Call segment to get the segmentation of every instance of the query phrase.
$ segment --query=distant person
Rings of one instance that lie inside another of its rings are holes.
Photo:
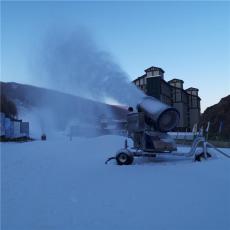
[[[47,139],[46,134],[42,134],[41,136],[41,140],[44,141]]]

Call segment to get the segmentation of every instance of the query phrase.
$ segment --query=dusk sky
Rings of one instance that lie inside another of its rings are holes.
[[[17,2],[1,2],[1,80],[5,82],[11,81],[36,85],[42,85],[38,80],[33,78],[33,71],[30,65],[39,49],[46,34],[58,28],[70,30],[81,27],[89,31],[100,48],[111,53],[115,60],[130,77],[130,81],[143,74],[145,69],[151,66],[162,67],[165,71],[165,81],[174,78],[184,79],[184,88],[193,87],[199,88],[199,94],[202,99],[201,103],[202,111],[208,106],[215,104],[223,97],[230,94],[230,2],[224,2],[117,2],[21,2]]]

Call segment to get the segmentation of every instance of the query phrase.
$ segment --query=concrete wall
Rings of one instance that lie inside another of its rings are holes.
[[[174,103],[173,106],[174,107],[180,112],[180,118],[179,123],[177,127],[184,128],[182,127],[187,127],[188,125],[188,105],[184,103],[180,102],[176,103]]]

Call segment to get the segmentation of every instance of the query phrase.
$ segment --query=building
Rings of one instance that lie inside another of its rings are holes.
[[[132,82],[147,94],[147,95],[152,96],[167,104],[176,108],[180,113],[180,120],[177,128],[179,131],[192,130],[194,124],[198,124],[200,119],[200,98],[198,94],[198,89],[192,87],[185,90],[183,87],[184,81],[179,79],[175,78],[167,82],[164,78],[164,70],[158,67],[153,67],[153,66],[145,70],[145,74],[139,77]]]
[[[183,85],[184,81],[179,79],[173,79],[169,81],[170,86],[171,84],[172,93],[173,107],[175,107],[180,113],[180,120],[178,126],[179,128],[183,130],[190,127],[189,109],[188,100],[188,95],[184,89],[183,90]]]
[[[5,113],[0,112],[1,123],[0,124],[0,137],[5,138],[13,139],[14,138],[27,137],[28,139],[29,135],[29,122],[22,122],[22,120],[15,119],[7,117],[5,114]]]
[[[20,125],[20,132],[23,136],[28,137],[29,137],[29,122],[21,122]]]
[[[5,136],[5,113],[0,112],[0,136]]]
[[[190,127],[193,127],[194,124],[198,124],[200,120],[201,115],[200,102],[201,100],[198,94],[199,89],[191,87],[185,90],[188,95],[189,113],[189,123]]]
[[[169,83],[164,80],[164,70],[160,68],[156,67],[151,67],[145,70],[145,74],[140,77],[139,77],[133,81],[136,86],[137,86],[147,94],[147,95],[152,96],[169,105],[172,105],[172,96],[171,87]]]

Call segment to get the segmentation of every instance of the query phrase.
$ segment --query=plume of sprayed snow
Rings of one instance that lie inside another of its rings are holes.
[[[49,138],[56,135],[58,131],[57,126],[53,118],[54,116],[52,110],[42,107],[44,108],[27,108],[22,106],[18,106],[19,114],[19,116],[23,118],[24,121],[28,121],[30,125],[30,137],[32,137],[38,139],[40,138],[42,134],[45,134],[49,136]]]
[[[95,100],[101,102],[115,104],[124,104],[135,107],[138,102],[140,102],[144,95],[135,85],[131,83],[128,76],[120,67],[109,53],[101,50],[86,30],[80,28],[72,32],[68,31],[64,29],[60,30],[55,30],[48,34],[45,39],[35,64],[36,75],[39,77],[37,82],[44,87],[60,91],[69,94]],[[80,125],[84,127],[95,126],[95,131],[100,123],[100,117],[113,118],[117,118],[113,111],[108,106],[91,103],[81,99],[77,100],[57,95],[46,93],[36,99],[40,102],[36,104],[37,111],[33,110],[31,118],[34,124],[37,124],[37,128],[33,129],[40,133],[56,132],[58,130],[67,130],[75,125],[76,127]]]
[[[108,98],[119,103],[134,106],[139,102],[144,95],[134,84],[130,83],[130,80],[127,74],[122,70],[109,53],[104,51],[99,48],[88,32],[82,29],[78,29],[74,32],[67,32],[66,30],[52,33],[47,37],[40,60],[41,62],[39,67],[42,71],[41,73],[46,82],[46,86],[67,93],[96,100],[102,102],[108,101]]]

